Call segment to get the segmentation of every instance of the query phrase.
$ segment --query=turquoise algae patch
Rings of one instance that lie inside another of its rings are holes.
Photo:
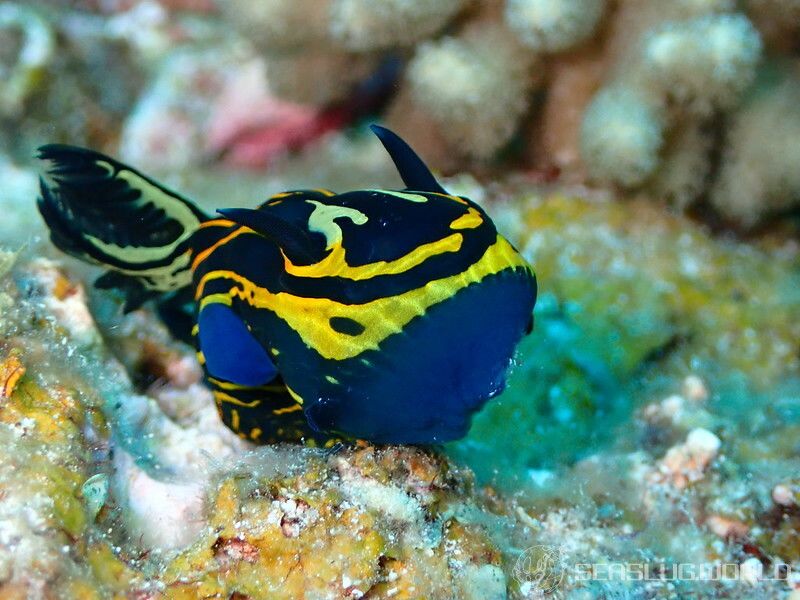
[[[609,447],[635,448],[641,431],[634,426],[634,409],[681,386],[682,379],[693,373],[703,378],[714,392],[709,406],[746,434],[755,415],[786,425],[785,415],[798,411],[787,399],[786,387],[800,372],[795,341],[800,338],[800,277],[786,249],[759,249],[729,240],[717,239],[686,220],[665,215],[646,203],[621,204],[555,196],[529,199],[527,208],[513,208],[524,223],[517,244],[538,270],[541,294],[536,309],[536,330],[520,346],[506,392],[475,417],[469,437],[449,445],[450,453],[474,467],[480,480],[513,488]]]

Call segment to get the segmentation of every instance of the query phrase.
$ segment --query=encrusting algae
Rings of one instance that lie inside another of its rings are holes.
[[[19,352],[7,347],[2,351],[0,367],[4,390],[0,402],[0,438],[4,452],[0,457],[0,522],[0,541],[0,598],[35,598],[45,590],[59,590],[64,598],[91,598],[83,594],[93,588],[83,583],[91,577],[85,564],[76,557],[86,551],[89,518],[81,499],[81,487],[90,470],[90,454],[84,433],[89,415],[73,392],[58,386],[46,390],[33,380],[36,372],[27,371]]]
[[[630,435],[617,429],[629,423],[632,410],[669,389],[670,382],[699,374],[716,393],[711,400],[714,413],[725,415],[736,428],[747,428],[759,413],[778,422],[772,433],[790,444],[793,408],[784,420],[774,413],[783,402],[788,406],[800,368],[795,341],[800,338],[800,280],[794,267],[797,251],[793,244],[766,240],[760,248],[732,240],[717,239],[683,217],[667,215],[643,199],[622,205],[601,197],[584,197],[545,192],[521,193],[514,183],[496,192],[509,200],[495,210],[499,227],[516,221],[517,235],[511,238],[548,284],[540,296],[535,313],[537,335],[524,341],[507,390],[498,402],[476,416],[469,438],[454,445],[458,456],[465,457],[481,478],[516,476],[528,469],[550,468],[617,440],[630,440]],[[747,434],[737,442],[743,447],[749,445]]]
[[[265,448],[249,455],[217,487],[208,529],[198,541],[171,561],[164,572],[165,598],[225,597],[238,593],[250,598],[295,598],[306,597],[359,598],[451,598],[456,592],[465,599],[478,583],[482,598],[505,597],[505,576],[500,568],[501,554],[479,526],[463,524],[449,514],[463,501],[459,493],[464,485],[461,474],[449,471],[444,460],[418,450],[392,448],[380,451],[370,446],[327,456],[308,450],[293,472],[270,473],[262,466],[289,458],[286,449]]]
[[[94,376],[78,358],[63,360],[54,384],[52,341],[60,338],[65,349],[73,346],[73,337],[98,339],[91,320],[84,328],[66,327],[57,312],[32,312],[68,296],[83,298],[80,285],[42,263],[16,267],[17,281],[44,275],[51,298],[39,296],[32,303],[20,297],[18,287],[6,279],[5,288],[16,301],[17,316],[27,315],[6,332],[0,367],[4,392],[0,401],[0,433],[5,451],[0,466],[0,514],[7,514],[0,532],[0,597],[7,598],[240,598],[452,598],[505,598],[506,584],[500,549],[488,537],[485,526],[463,516],[479,509],[469,471],[455,468],[441,455],[413,448],[364,446],[327,452],[292,446],[267,447],[248,453],[221,424],[215,434],[229,437],[229,456],[211,457],[200,480],[207,482],[196,490],[202,496],[199,523],[169,522],[168,528],[197,530],[197,534],[181,547],[170,547],[169,538],[137,536],[125,508],[135,501],[125,493],[147,493],[118,482],[137,474],[139,467],[111,457],[128,451],[116,441],[102,413],[107,408],[86,385]],[[177,458],[170,472],[149,485],[182,486]],[[131,474],[112,472],[123,465]]]

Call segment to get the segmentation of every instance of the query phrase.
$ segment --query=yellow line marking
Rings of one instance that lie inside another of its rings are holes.
[[[303,399],[287,385],[286,388],[290,395],[298,404],[299,405],[303,405]]]
[[[220,226],[223,227],[228,227],[236,225],[233,221],[226,219],[220,219],[222,218],[206,221],[201,223],[199,227],[200,229]]]
[[[454,195],[445,193],[435,192],[427,192],[427,193],[435,195],[446,198],[464,205],[470,204],[464,199]]]
[[[422,263],[430,257],[449,252],[459,252],[463,241],[461,233],[453,233],[445,238],[419,246],[407,254],[393,261],[381,261],[353,267],[347,264],[345,248],[339,243],[335,244],[329,254],[319,262],[311,265],[294,265],[284,253],[284,267],[287,273],[300,277],[314,278],[335,276],[353,280],[365,280],[380,275],[393,275],[402,273]]]
[[[202,298],[199,308],[198,312],[202,310],[207,305],[215,303],[219,303],[228,306],[232,306],[232,298],[230,292],[226,293],[221,293],[211,294]]]
[[[192,262],[191,269],[195,270],[199,264],[220,247],[226,244],[243,233],[251,233],[254,231],[247,227],[240,227],[219,240],[209,247],[197,254]]]
[[[450,229],[456,230],[477,228],[483,223],[483,219],[477,210],[473,207],[469,207],[468,212],[451,222]]]
[[[306,298],[283,292],[273,293],[255,284],[238,273],[226,270],[213,271],[204,275],[198,285],[198,294],[202,294],[205,284],[216,279],[229,279],[237,284],[228,292],[258,309],[269,309],[299,334],[305,343],[327,359],[342,360],[354,357],[367,350],[377,349],[382,341],[392,334],[401,332],[409,321],[424,314],[429,307],[449,299],[460,290],[490,275],[512,268],[532,269],[522,256],[517,253],[508,241],[498,235],[494,244],[488,248],[480,259],[460,273],[440,279],[426,282],[423,286],[394,296],[384,297],[362,304],[345,304],[325,298]],[[329,320],[334,317],[350,318],[366,325],[366,330],[357,336],[342,334],[329,327]]]
[[[229,390],[241,390],[252,391],[257,390],[271,392],[279,392],[285,390],[285,386],[281,384],[270,384],[259,386],[249,386],[223,381],[213,377],[209,376],[208,379],[214,385],[222,389]]]

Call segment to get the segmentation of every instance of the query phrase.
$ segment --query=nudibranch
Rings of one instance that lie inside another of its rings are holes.
[[[389,129],[371,126],[394,162],[406,187],[402,190],[359,190],[339,194],[323,189],[289,191],[276,194],[255,209],[221,209],[215,217],[134,169],[94,151],[60,144],[40,147],[38,157],[52,162],[46,179],[42,179],[38,207],[51,232],[51,240],[61,251],[109,269],[94,285],[124,291],[127,312],[152,299],[172,333],[194,344],[224,423],[241,436],[261,444],[289,440],[320,444],[336,439],[364,439],[379,443],[438,443],[464,437],[473,414],[502,390],[517,343],[531,330],[537,283],[530,265],[498,231],[483,209],[471,200],[447,193],[412,149]]]

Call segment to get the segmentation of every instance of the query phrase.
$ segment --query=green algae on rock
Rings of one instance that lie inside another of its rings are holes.
[[[524,222],[515,241],[538,270],[542,293],[536,311],[536,333],[522,345],[505,394],[475,418],[469,438],[452,446],[457,456],[466,459],[485,481],[499,472],[501,479],[513,474],[524,479],[526,470],[555,467],[597,450],[600,443],[632,444],[627,426],[633,409],[688,375],[700,375],[716,393],[710,402],[714,410],[729,415],[729,422],[743,428],[757,410],[773,411],[783,385],[800,375],[800,359],[796,352],[796,340],[800,338],[800,275],[794,267],[798,252],[789,245],[760,248],[716,237],[683,218],[670,216],[643,201],[625,204],[577,197],[532,195],[523,189],[509,192],[524,201],[506,208]]]
[[[8,516],[1,531],[12,541],[0,547],[0,594],[4,598],[178,598],[340,598],[506,598],[505,558],[484,523],[491,520],[467,470],[454,467],[443,455],[412,448],[363,446],[330,452],[291,446],[266,447],[252,452],[214,419],[213,426],[188,417],[174,396],[198,394],[213,414],[213,402],[181,367],[191,351],[177,352],[155,325],[155,318],[143,313],[127,316],[141,327],[123,327],[112,342],[126,364],[139,366],[140,346],[125,336],[153,345],[151,365],[162,381],[144,416],[138,412],[134,391],[118,392],[131,385],[116,359],[111,359],[85,303],[83,289],[50,262],[38,260],[15,267],[16,285],[8,276],[2,281],[13,306],[4,325],[0,361],[0,434],[5,452],[0,455],[0,514]],[[108,394],[118,403],[131,399],[138,418],[109,410]],[[199,466],[197,446],[216,453]],[[144,447],[125,440],[138,435],[153,438]],[[138,450],[153,451],[159,460],[131,455]],[[98,383],[103,378],[118,378],[116,386]]]
[[[89,447],[83,434],[87,414],[74,392],[58,386],[45,388],[35,383],[36,370],[25,367],[19,352],[5,348],[0,354],[0,372],[3,378],[3,392],[0,401],[0,442],[4,450],[0,455],[0,482],[3,492],[0,498],[3,544],[0,554],[0,595],[4,598],[34,598],[37,594],[58,592],[64,598],[91,598],[97,592],[86,564],[81,558],[86,542],[91,517],[80,500],[80,489],[91,468]]]

